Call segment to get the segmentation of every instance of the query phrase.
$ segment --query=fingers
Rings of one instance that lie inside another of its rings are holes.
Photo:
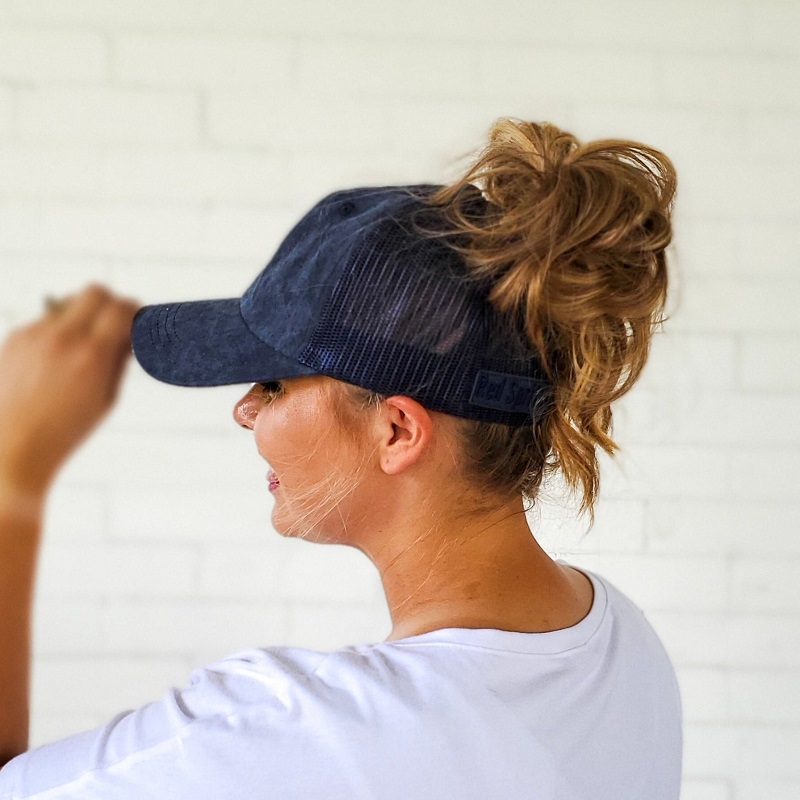
[[[129,343],[133,318],[140,305],[136,300],[116,296],[104,286],[97,284],[92,284],[74,296],[60,300],[47,299],[48,313],[41,322],[46,325],[56,326],[60,334],[67,340],[76,341],[89,335],[103,344]]]
[[[75,359],[80,361],[86,380],[95,385],[111,402],[116,397],[126,363],[131,355],[131,331],[133,319],[140,306],[137,301],[116,296],[105,287],[95,284],[87,287],[77,295],[51,305],[51,310],[36,326],[45,336],[49,330],[51,342],[47,358],[56,361],[47,369],[54,375],[60,367]]]
[[[128,345],[130,341],[130,333],[134,317],[140,306],[137,302],[130,299],[118,298],[111,298],[99,308],[96,312],[90,328],[93,338],[98,339],[103,342],[115,343]]]
[[[16,474],[27,476],[38,485],[47,485],[70,453],[96,426],[112,406],[120,387],[126,363],[131,354],[130,341],[131,322],[139,305],[133,301],[117,297],[104,287],[92,286],[68,299],[60,310],[54,309],[33,324],[17,330],[0,346],[0,469],[6,467]]]
[[[109,364],[112,396],[116,396],[119,381],[124,367],[131,354],[131,330],[133,319],[140,305],[130,300],[116,300],[106,304],[97,316],[91,331],[91,337],[101,351],[105,354]]]
[[[92,327],[98,314],[105,305],[112,300],[112,296],[108,289],[98,284],[91,284],[77,295],[64,301],[50,313],[61,332],[70,338],[78,338],[89,331]]]

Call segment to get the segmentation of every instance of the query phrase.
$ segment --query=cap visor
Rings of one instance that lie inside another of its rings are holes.
[[[182,386],[215,386],[242,383],[265,382],[303,375],[316,374],[314,370],[274,350],[251,332],[241,315],[239,298],[146,306],[137,313],[132,325],[132,343],[134,355],[146,372],[159,381]]]

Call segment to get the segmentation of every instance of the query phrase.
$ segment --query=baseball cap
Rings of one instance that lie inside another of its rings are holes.
[[[183,386],[213,386],[241,383],[261,383],[320,373],[385,395],[400,394],[412,397],[429,409],[465,418],[515,425],[529,423],[547,404],[551,388],[520,322],[499,314],[488,301],[488,285],[469,273],[463,257],[452,245],[443,216],[428,199],[440,186],[427,185],[354,188],[323,197],[291,230],[265,268],[241,297],[148,305],[139,310],[133,322],[132,341],[135,357],[147,372],[160,381]],[[486,203],[476,189],[473,212],[485,213]]]

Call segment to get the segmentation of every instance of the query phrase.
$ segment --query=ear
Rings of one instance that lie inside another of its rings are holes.
[[[433,439],[434,425],[430,412],[414,399],[400,395],[388,397],[383,403],[383,413],[380,418],[379,445],[380,468],[387,474],[399,474],[418,461],[428,449]]]

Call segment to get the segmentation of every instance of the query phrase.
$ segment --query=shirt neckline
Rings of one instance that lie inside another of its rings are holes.
[[[553,631],[532,633],[486,628],[444,628],[405,638],[383,643],[388,646],[418,646],[445,643],[511,652],[548,655],[565,652],[583,646],[593,638],[605,618],[608,605],[608,593],[603,581],[591,571],[578,568],[561,560],[556,562],[575,569],[588,577],[593,586],[594,594],[592,605],[588,613],[581,621],[570,627]]]

